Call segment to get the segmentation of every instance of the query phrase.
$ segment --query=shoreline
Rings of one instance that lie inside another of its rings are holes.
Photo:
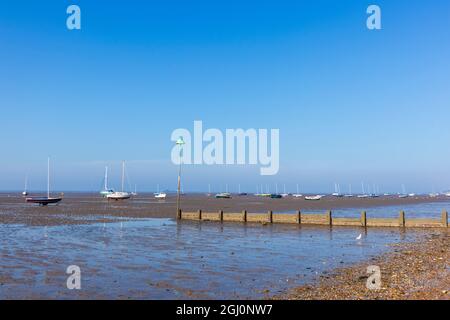
[[[155,199],[152,195],[142,194],[132,199],[121,201],[108,201],[95,194],[66,194],[62,202],[57,205],[51,205],[44,207],[26,203],[23,197],[18,195],[9,197],[4,194],[0,194],[0,223],[13,223],[29,225],[52,225],[81,224],[103,222],[115,222],[125,218],[176,218],[176,197],[170,195],[164,200]],[[251,196],[236,196],[231,199],[217,199],[203,195],[188,195],[182,196],[181,205],[182,211],[194,211],[201,210],[205,212],[241,212],[246,209],[249,213],[265,213],[269,210],[279,213],[300,210],[305,213],[312,211],[320,211],[346,209],[354,210],[359,214],[360,210],[381,207],[409,205],[443,202],[443,209],[450,201],[449,197],[432,198],[425,196],[418,196],[409,198],[385,197],[364,199],[354,198],[337,198],[328,196],[318,201],[310,201],[291,197],[280,199],[274,199]]]
[[[392,251],[373,258],[368,261],[361,262],[349,267],[333,269],[329,274],[320,276],[314,283],[300,286],[290,290],[285,294],[272,297],[272,299],[280,300],[450,300],[450,269],[449,265],[450,257],[450,235],[447,229],[427,233],[414,242],[402,244],[394,244]],[[369,265],[379,266],[381,271],[381,288],[377,290],[367,290],[366,283],[368,278],[367,269]]]

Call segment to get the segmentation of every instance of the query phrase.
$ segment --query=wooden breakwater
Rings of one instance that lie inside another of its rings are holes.
[[[444,209],[441,214],[441,219],[408,218],[404,211],[400,211],[397,218],[368,218],[366,211],[362,211],[359,218],[333,217],[331,210],[324,213],[304,213],[298,210],[295,214],[279,213],[273,213],[271,210],[266,213],[250,213],[245,210],[241,212],[228,213],[222,211],[214,212],[204,212],[201,210],[194,212],[186,212],[179,210],[177,214],[177,219],[182,220],[212,221],[223,222],[243,222],[267,224],[270,223],[276,223],[314,225],[345,226],[372,227],[423,227],[448,228],[448,212]]]

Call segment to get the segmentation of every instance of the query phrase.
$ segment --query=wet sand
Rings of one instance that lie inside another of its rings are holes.
[[[132,199],[120,201],[109,201],[102,198],[97,194],[85,194],[69,193],[64,196],[63,201],[57,205],[51,205],[44,207],[26,203],[24,198],[16,194],[0,194],[0,223],[14,223],[30,225],[44,225],[81,224],[99,222],[112,222],[128,218],[174,218],[176,210],[176,195],[170,195],[164,200],[156,200],[152,194],[141,194]],[[404,198],[399,198],[395,196],[362,199],[358,198],[337,198],[328,196],[318,201],[310,201],[299,198],[288,197],[281,199],[274,199],[258,197],[252,195],[244,196],[235,196],[231,199],[216,199],[202,194],[182,195],[181,208],[185,211],[195,211],[200,209],[206,212],[216,212],[220,210],[227,212],[240,212],[245,209],[249,212],[260,213],[270,210],[274,212],[284,212],[296,210],[300,210],[304,212],[318,210],[331,210],[343,208],[353,208],[357,211],[368,208],[382,206],[405,205],[449,201],[449,197],[432,198],[425,196],[420,196]]]
[[[330,275],[323,276],[313,285],[305,285],[292,290],[288,294],[276,297],[279,299],[302,300],[397,300],[450,300],[450,236],[447,229],[422,235],[416,242],[397,244],[393,251],[347,268],[337,269]],[[379,266],[381,271],[381,288],[376,290],[367,289],[366,284],[368,277],[366,270],[369,265]]]
[[[133,218],[175,218],[176,198],[173,194],[165,200],[155,200],[151,194],[143,194],[126,201],[108,201],[95,194],[65,194],[64,201],[55,206],[41,207],[26,203],[21,196],[0,194],[0,225],[5,233],[2,240],[0,288],[0,296],[11,298],[127,299],[132,298],[144,299],[179,298],[197,299],[222,298],[341,299],[449,299],[450,263],[448,230],[429,230],[367,229],[350,227],[332,228],[297,226],[273,226],[265,227],[248,225],[163,221],[156,227],[147,226],[152,222]],[[235,212],[246,209],[251,212],[283,212],[297,210],[307,211],[353,208],[350,212],[378,207],[378,215],[388,206],[409,206],[417,204],[425,211],[448,208],[449,197],[432,198],[421,196],[408,198],[388,197],[364,199],[326,197],[318,202],[294,198],[273,199],[250,196],[237,196],[232,199],[217,199],[196,194],[182,196],[182,209],[189,211],[195,210]],[[75,296],[61,287],[65,279],[64,266],[73,261],[81,264],[88,279],[88,289]],[[375,291],[366,289],[367,265],[379,265],[382,272],[382,289]],[[246,278],[240,269],[247,270],[250,264],[254,271]],[[364,241],[360,243],[354,239],[362,231]],[[142,271],[152,275],[151,281],[142,277]],[[262,272],[272,276],[262,278],[256,277]],[[111,266],[105,271],[101,271],[104,265]],[[124,222],[110,225],[105,222]],[[109,283],[105,292],[103,283]],[[271,258],[267,261],[267,249]],[[281,265],[285,268],[274,268]]]

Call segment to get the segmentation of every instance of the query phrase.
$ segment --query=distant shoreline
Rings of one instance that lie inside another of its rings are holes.
[[[19,195],[9,196],[0,193],[0,206],[3,210],[0,215],[0,223],[18,223],[38,225],[79,224],[102,222],[114,222],[125,218],[176,218],[176,195],[169,194],[165,200],[154,199],[153,194],[138,194],[135,198],[121,201],[106,200],[98,194],[89,194],[67,193],[61,203],[56,206],[41,207],[25,203],[25,198]],[[299,210],[306,213],[312,211],[346,209],[353,209],[357,212],[374,207],[410,205],[426,203],[450,203],[450,197],[442,197],[432,198],[425,196],[418,196],[406,198],[399,198],[395,196],[375,198],[336,198],[329,195],[318,201],[309,201],[302,198],[289,197],[280,199],[257,197],[252,195],[244,196],[235,196],[231,199],[218,199],[201,194],[189,194],[181,196],[181,208],[186,211],[192,211],[201,210],[205,212],[217,212],[221,209],[225,212],[239,212],[246,210],[251,213],[265,213],[269,210],[276,212],[285,212]],[[446,209],[444,204],[441,209]]]

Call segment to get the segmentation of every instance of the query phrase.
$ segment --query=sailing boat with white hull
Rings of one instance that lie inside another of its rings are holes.
[[[123,160],[122,165],[122,191],[118,192],[114,192],[110,194],[106,195],[106,198],[110,200],[122,200],[129,199],[131,196],[131,194],[127,192],[124,192],[124,187],[125,169],[125,163]]]
[[[105,170],[104,185],[104,189],[99,193],[104,197],[105,197],[110,194],[113,194],[115,190],[108,188],[108,168],[106,165]]]
[[[42,206],[45,206],[49,204],[59,203],[62,199],[62,197],[50,197],[50,158],[48,158],[48,162],[47,187],[47,197],[30,197],[26,198],[26,202],[30,203],[34,203],[38,204]]]

